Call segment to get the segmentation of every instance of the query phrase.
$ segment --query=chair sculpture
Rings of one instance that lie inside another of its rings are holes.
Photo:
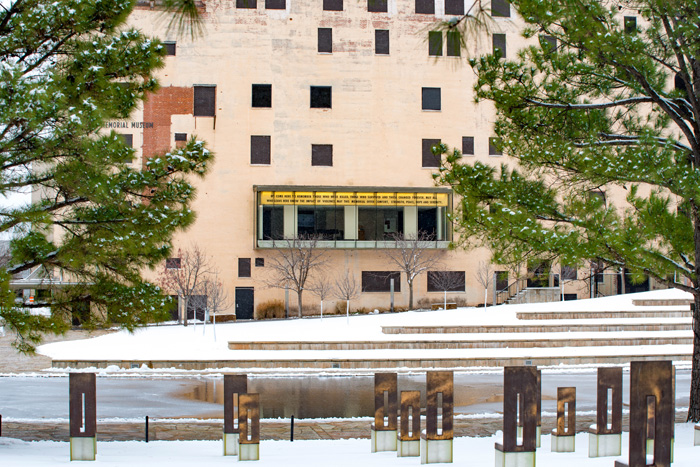
[[[259,394],[239,394],[239,404],[239,461],[244,461],[259,460],[260,428],[260,409]]]
[[[671,361],[645,361],[631,363],[630,374],[630,409],[629,464],[615,461],[615,467],[644,467],[648,465],[652,465],[656,467],[670,467],[671,461],[674,415],[673,411],[674,403],[673,365]],[[651,463],[646,462],[648,451],[653,451],[653,459]],[[653,439],[653,448],[649,449],[649,439]]]
[[[536,395],[537,405],[537,412],[536,435],[536,448],[541,448],[541,402],[542,398],[541,385],[541,370],[537,368],[537,391]],[[520,419],[518,422],[517,434],[518,438],[522,438],[523,434],[522,429],[522,422]]]
[[[421,433],[420,447],[421,464],[435,463],[451,463],[453,459],[453,400],[454,388],[452,371],[428,371],[426,377],[427,381],[426,400],[426,430]]]
[[[224,421],[223,444],[224,456],[233,455],[238,455],[239,435],[240,433],[238,421],[239,405],[239,395],[247,393],[247,375],[224,375]]]
[[[589,457],[621,456],[622,416],[622,389],[623,385],[622,368],[599,368],[597,379],[597,404],[596,423],[589,428]]]
[[[536,456],[537,405],[538,393],[538,371],[536,367],[527,366],[519,367],[504,367],[503,421],[503,443],[495,443],[495,467],[534,467]],[[522,427],[522,438],[518,437],[518,427],[519,421]]]
[[[576,387],[559,387],[557,390],[557,424],[552,433],[551,443],[551,452],[575,452],[576,420]]]
[[[397,412],[398,408],[397,393],[397,373],[375,373],[374,393],[375,401],[375,416],[374,423],[371,424],[371,452],[392,451],[397,451]]]
[[[92,373],[69,373],[69,407],[70,461],[94,461],[96,454],[96,375]]]
[[[402,391],[400,399],[400,419],[397,452],[398,457],[416,457],[420,455],[420,440],[421,426],[420,403],[420,391]]]

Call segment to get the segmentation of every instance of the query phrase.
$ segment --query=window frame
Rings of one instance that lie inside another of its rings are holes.
[[[250,165],[271,165],[271,135],[251,135],[250,140]]]
[[[441,88],[437,87],[421,87],[422,107],[422,111],[441,111]]]
[[[440,161],[432,152],[432,147],[436,146],[436,145],[441,143],[441,139],[427,138],[422,138],[422,168],[428,168],[432,169],[440,167]],[[434,165],[425,165],[429,163]]]
[[[332,28],[317,28],[317,52],[320,54],[332,54],[333,52]]]
[[[332,86],[318,86],[310,85],[310,108],[315,109],[332,109]],[[327,90],[327,96],[324,96],[322,93]],[[326,103],[327,98],[327,105],[323,105]]]
[[[216,85],[203,84],[201,85],[193,85],[193,117],[216,117],[216,91],[217,87]],[[211,95],[205,95],[210,92],[211,92]],[[201,108],[204,104],[206,108]],[[206,89],[207,93],[204,93]],[[200,94],[198,99],[198,93]],[[210,104],[211,110],[209,107]]]
[[[389,293],[391,290],[390,280],[394,278],[394,292],[396,293],[401,292],[401,271],[361,271],[361,293]],[[370,284],[369,279],[372,278],[376,280],[382,278],[384,283],[378,284],[377,282]]]
[[[311,165],[313,167],[333,167],[333,144],[312,144]]]
[[[390,33],[388,29],[375,29],[375,55],[390,55]],[[384,46],[384,39],[386,42],[385,49],[382,47],[380,51],[380,45]],[[383,36],[385,35],[386,37],[380,37],[380,35]],[[383,50],[386,50],[385,53]]]
[[[256,83],[251,85],[251,108],[272,108],[272,84]]]

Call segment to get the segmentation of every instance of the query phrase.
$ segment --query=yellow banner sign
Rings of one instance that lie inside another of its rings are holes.
[[[431,207],[446,207],[448,203],[448,193],[415,193],[393,192],[315,192],[307,191],[301,192],[286,191],[282,192],[276,191],[260,191],[260,205],[304,205],[345,206],[408,206]]]

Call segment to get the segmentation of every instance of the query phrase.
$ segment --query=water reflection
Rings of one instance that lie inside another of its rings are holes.
[[[261,394],[262,418],[288,418],[292,415],[298,418],[341,418],[373,416],[374,411],[373,376],[322,376],[310,378],[251,378],[248,382],[248,392]],[[476,411],[499,411],[502,399],[501,376],[487,377],[478,384],[474,384],[474,378],[465,378],[455,375],[455,413],[472,413]],[[223,379],[206,379],[193,382],[177,395],[186,399],[219,404],[223,405]],[[421,406],[425,408],[425,375],[400,375],[398,379],[398,391],[416,390],[421,392]]]

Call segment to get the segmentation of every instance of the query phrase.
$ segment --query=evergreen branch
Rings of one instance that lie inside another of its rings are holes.
[[[79,197],[58,202],[50,206],[44,207],[37,211],[33,210],[26,211],[25,213],[36,212],[50,213],[72,205],[90,201],[86,198]],[[16,218],[14,220],[0,224],[0,232],[8,231],[7,230],[18,225],[27,220],[21,220]]]
[[[539,107],[558,109],[575,110],[594,110],[622,106],[654,102],[651,98],[646,96],[644,97],[638,97],[618,100],[613,102],[596,104],[559,104],[543,102],[529,98],[525,98],[524,100]]]

